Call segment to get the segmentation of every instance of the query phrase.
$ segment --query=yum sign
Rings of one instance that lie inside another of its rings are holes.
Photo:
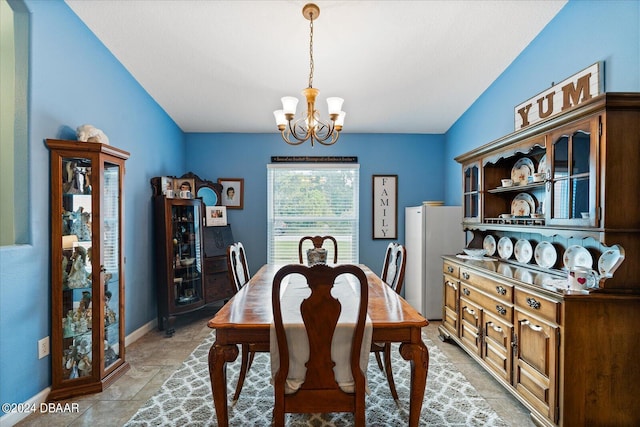
[[[515,107],[515,129],[516,131],[527,127],[542,120],[553,116],[582,103],[597,95],[601,94],[603,90],[603,74],[601,69],[602,63],[597,63],[553,86],[549,89]]]

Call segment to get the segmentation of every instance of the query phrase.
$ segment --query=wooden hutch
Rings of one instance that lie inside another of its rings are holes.
[[[637,188],[640,182],[640,93],[606,93],[590,99],[555,116],[475,149],[456,158],[462,166],[464,215],[463,228],[467,233],[470,248],[486,248],[490,253],[480,259],[461,256],[444,256],[444,287],[443,323],[440,327],[441,337],[455,341],[531,411],[532,421],[543,426],[613,425],[620,426],[640,425],[640,405],[636,399],[640,390],[640,370],[635,359],[640,352],[640,207]],[[593,287],[578,291],[566,289],[567,265],[577,262],[569,248],[579,248],[587,267],[599,273]],[[523,163],[533,164],[535,173],[545,173],[539,183],[528,180],[506,187],[501,182]],[[513,257],[507,245],[520,245],[520,249],[527,247],[530,253]],[[531,251],[542,244],[547,250],[544,261],[532,256]],[[526,200],[525,213],[512,211],[517,199]]]

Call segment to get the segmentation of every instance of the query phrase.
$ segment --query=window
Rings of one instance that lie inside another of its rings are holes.
[[[303,236],[332,235],[338,241],[338,263],[358,263],[359,233],[359,165],[355,164],[291,164],[271,164],[267,166],[268,181],[268,262],[277,264],[298,263],[298,242]]]

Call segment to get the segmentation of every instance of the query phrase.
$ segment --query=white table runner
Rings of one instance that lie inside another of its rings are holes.
[[[309,358],[309,344],[300,310],[300,305],[303,299],[309,297],[311,292],[306,283],[306,279],[301,274],[291,274],[282,281],[281,288],[281,308],[289,352],[289,370],[284,392],[288,394],[295,392],[304,382],[307,369],[305,365]],[[336,380],[341,389],[346,392],[354,392],[355,385],[350,367],[350,349],[357,317],[357,309],[345,310],[345,307],[357,307],[359,303],[359,281],[349,274],[343,274],[336,279],[336,284],[332,290],[332,295],[340,301],[342,308],[332,341],[331,357],[335,363],[334,372]],[[367,313],[360,357],[360,367],[366,378],[372,335],[372,323]],[[274,323],[270,328],[270,346],[272,379],[279,368],[279,354]]]

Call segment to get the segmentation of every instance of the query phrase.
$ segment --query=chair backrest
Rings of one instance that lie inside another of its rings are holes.
[[[389,243],[389,244],[386,250],[381,279],[399,294],[402,290],[406,264],[406,248],[402,245],[395,243]]]
[[[237,293],[249,280],[250,276],[244,248],[241,242],[237,242],[227,246],[227,263],[229,280],[235,287]]]
[[[303,243],[307,240],[312,242],[314,248],[322,248],[326,239],[333,242],[334,253],[333,258],[333,263],[336,264],[338,255],[338,247],[336,239],[332,236],[321,236],[317,235],[315,236],[306,236],[300,239],[299,244],[299,263],[302,264],[304,263],[303,250]]]
[[[321,264],[308,267],[301,264],[291,264],[283,267],[274,275],[272,291],[272,302],[274,323],[279,355],[279,367],[274,377],[274,389],[275,395],[274,418],[278,411],[284,411],[284,401],[286,400],[286,412],[324,413],[329,412],[356,412],[356,418],[359,411],[364,420],[365,377],[360,367],[360,356],[368,304],[368,287],[366,275],[360,267],[346,264],[333,267]],[[309,341],[309,358],[304,382],[294,394],[285,394],[285,382],[288,376],[290,356],[281,312],[281,283],[286,276],[297,273],[305,277],[311,293],[300,305],[300,310]],[[351,346],[350,366],[355,384],[355,393],[345,393],[338,385],[335,379],[331,354],[332,340],[340,314],[343,309],[357,310],[357,318]],[[360,299],[358,307],[344,307],[331,293],[333,286],[352,286],[347,281],[335,283],[335,279],[342,274],[352,274],[359,281]],[[319,390],[323,391],[320,399]]]

